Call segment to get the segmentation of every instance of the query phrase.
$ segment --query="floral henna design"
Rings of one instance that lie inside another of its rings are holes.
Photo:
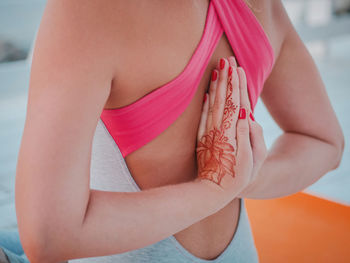
[[[208,134],[204,135],[198,143],[197,150],[197,157],[200,167],[203,167],[198,176],[198,178],[208,179],[220,185],[222,178],[227,174],[232,175],[230,176],[235,177],[234,167],[236,163],[234,152],[234,147],[226,141],[228,141],[228,137],[224,136],[224,132],[214,127]]]
[[[232,75],[230,75],[228,79],[226,96],[221,130],[215,127],[202,137],[197,146],[197,157],[199,166],[203,168],[199,173],[198,178],[207,179],[219,185],[220,185],[222,178],[227,174],[231,175],[234,179],[235,175],[234,166],[236,165],[236,161],[234,153],[235,151],[233,146],[228,141],[228,137],[224,136],[224,132],[231,127],[232,116],[237,110],[238,106],[234,104],[230,98],[233,91],[232,82]]]
[[[229,77],[227,86],[228,86],[226,98],[225,102],[225,106],[224,110],[223,115],[222,127],[225,129],[229,129],[230,128],[232,119],[229,120],[230,117],[235,113],[238,106],[234,104],[230,98],[231,95],[233,91],[232,82],[232,73]]]

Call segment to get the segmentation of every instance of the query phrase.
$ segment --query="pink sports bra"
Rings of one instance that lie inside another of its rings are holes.
[[[266,79],[271,71],[275,60],[274,51],[261,25],[253,13],[243,0],[210,0],[203,35],[190,60],[182,72],[175,78],[132,103],[121,108],[109,109],[103,109],[100,117],[124,157],[151,141],[160,134],[176,120],[185,110],[191,101],[218,42],[224,31],[230,44],[237,62],[245,71],[247,79],[247,85],[252,109],[254,109]]]

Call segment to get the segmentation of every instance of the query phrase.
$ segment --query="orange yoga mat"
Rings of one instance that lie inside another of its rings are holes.
[[[281,198],[266,200],[259,200],[245,199],[246,205],[261,263],[293,263],[350,263],[350,207],[300,192],[296,194]]]

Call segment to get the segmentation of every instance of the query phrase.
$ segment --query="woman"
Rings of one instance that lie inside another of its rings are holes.
[[[288,195],[303,189],[339,165],[343,149],[343,135],[314,62],[295,31],[280,1],[215,0],[211,1],[87,1],[50,0],[47,4],[38,34],[33,57],[27,115],[18,161],[16,181],[16,208],[20,238],[30,262],[57,262],[65,260],[91,257],[76,262],[257,262],[257,256],[242,198],[266,199]],[[266,156],[261,130],[251,114],[259,94],[283,132]],[[208,89],[209,97],[202,108],[204,94]]]

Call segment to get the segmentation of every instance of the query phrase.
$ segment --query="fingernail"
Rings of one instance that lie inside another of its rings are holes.
[[[255,119],[252,113],[249,114],[249,115],[252,121],[255,121]]]
[[[217,78],[217,72],[214,70],[212,73],[212,81],[215,81]]]
[[[205,102],[207,98],[207,93],[205,93],[203,102]]]
[[[225,65],[225,60],[221,58],[220,61],[220,69],[224,69]]]
[[[245,108],[240,108],[239,117],[239,119],[245,119],[246,117],[246,113]]]
[[[229,68],[228,75],[231,76],[233,71],[232,67],[230,66]]]

